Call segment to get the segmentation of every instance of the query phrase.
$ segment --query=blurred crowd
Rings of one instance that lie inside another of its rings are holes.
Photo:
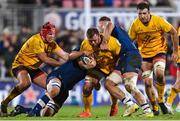
[[[84,0],[1,0],[0,3],[6,4],[7,2],[9,3],[26,4],[36,4],[38,6],[53,7],[70,8],[83,8],[84,6]],[[171,1],[169,0],[91,0],[92,6],[93,7],[130,7],[134,6],[133,7],[138,3],[142,1],[146,1],[150,3],[153,6],[171,6]]]

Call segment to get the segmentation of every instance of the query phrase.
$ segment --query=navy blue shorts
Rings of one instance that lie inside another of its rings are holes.
[[[120,60],[118,62],[117,67],[116,65],[115,69],[121,71],[122,74],[128,72],[133,72],[138,73],[141,68],[142,60],[142,58],[140,54],[138,53],[140,52],[133,51],[129,51],[124,54],[120,55]]]

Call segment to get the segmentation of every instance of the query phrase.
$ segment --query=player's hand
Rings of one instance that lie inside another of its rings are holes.
[[[100,46],[100,49],[103,50],[108,50],[108,46],[107,41],[105,41],[103,40]]]
[[[173,52],[171,56],[173,61],[176,62],[177,62],[178,58],[178,52]]]
[[[93,55],[92,54],[92,52],[88,51],[83,51],[83,53],[87,56]]]
[[[92,56],[82,56],[81,58],[80,56],[80,61],[78,61],[80,67],[84,68],[85,69],[91,69],[95,67],[96,65],[96,61],[94,57]]]
[[[93,56],[89,56],[89,60],[90,59],[88,63],[86,63],[87,67],[87,69],[90,69],[95,67],[96,65],[96,61],[94,57]]]

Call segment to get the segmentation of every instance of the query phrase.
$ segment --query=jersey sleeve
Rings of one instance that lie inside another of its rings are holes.
[[[134,41],[136,38],[135,26],[135,22],[133,22],[129,29],[128,33],[130,38]]]
[[[178,29],[178,36],[180,36],[180,26]]]
[[[84,51],[87,50],[87,44],[88,40],[86,39],[84,39],[81,44],[80,47],[80,51]]]
[[[113,38],[114,39],[112,45],[110,45],[114,47],[114,54],[117,55],[119,54],[121,49],[121,45],[117,39]]]
[[[169,32],[172,28],[172,26],[168,21],[161,17],[160,16],[158,21],[160,25],[162,30],[165,32]]]
[[[55,42],[54,41],[55,47],[53,48],[53,52],[58,52],[56,51],[62,50],[59,45]]]

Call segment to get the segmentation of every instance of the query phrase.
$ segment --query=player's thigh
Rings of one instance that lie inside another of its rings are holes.
[[[34,83],[39,86],[45,89],[46,89],[46,84],[47,74],[44,72],[41,73],[37,75],[37,76],[33,78],[33,83]]]
[[[165,54],[160,54],[156,55],[153,59],[153,70],[155,74],[156,75],[161,74],[159,75],[164,75],[165,68],[166,64],[166,58]]]
[[[152,62],[144,61],[143,61],[141,66],[142,72],[149,71],[147,70],[152,70],[153,68],[153,63]]]
[[[28,87],[31,83],[31,78],[29,73],[27,69],[26,71],[26,67],[25,69],[22,65],[22,67],[18,67],[13,69],[12,70],[13,75],[17,78],[18,82],[18,85],[23,88],[24,87]]]

